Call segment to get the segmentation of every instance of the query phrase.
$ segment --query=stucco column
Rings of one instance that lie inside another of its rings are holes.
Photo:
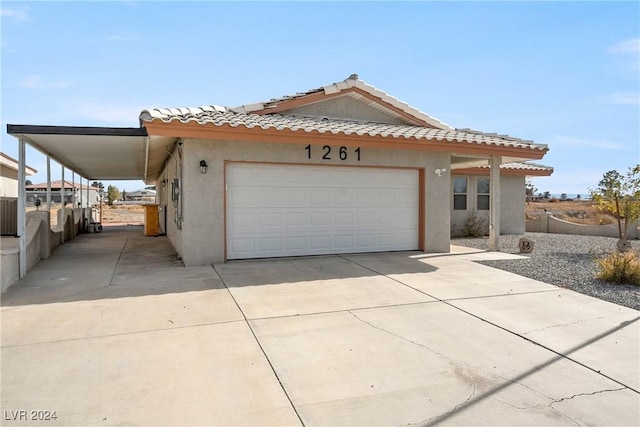
[[[424,197],[425,232],[424,239],[424,248],[425,252],[439,253],[446,253],[450,252],[450,240],[451,232],[450,228],[451,220],[451,175],[450,171],[451,167],[450,158],[448,154],[432,155],[429,163],[425,169],[425,175],[424,179],[425,191],[422,197]]]
[[[500,212],[501,208],[500,203],[500,165],[502,160],[502,156],[492,156],[490,160],[490,204],[489,241],[489,251],[499,251],[500,249],[499,241],[500,231]]]
[[[17,217],[18,223],[17,225],[19,237],[19,278],[25,278],[27,269],[26,250],[26,176],[25,167],[26,163],[25,154],[25,142],[23,139],[19,139],[18,182],[18,190]]]

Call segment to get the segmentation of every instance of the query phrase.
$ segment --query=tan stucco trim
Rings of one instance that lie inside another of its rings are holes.
[[[418,230],[419,234],[418,239],[418,249],[421,251],[425,251],[425,210],[426,206],[425,181],[425,168],[418,169],[418,192],[419,196],[418,203],[419,214],[418,219]]]
[[[501,169],[500,174],[504,176],[551,176],[554,171],[542,170],[536,170],[514,169]],[[490,176],[490,169],[486,168],[464,168],[462,169],[455,169],[451,171],[452,175],[467,175]]]
[[[451,153],[484,156],[496,155],[534,160],[542,159],[548,150],[543,150],[526,148],[491,146],[474,143],[400,138],[386,138],[382,136],[333,134],[314,131],[310,132],[303,130],[293,131],[288,129],[280,130],[273,128],[263,129],[259,127],[250,128],[240,127],[233,127],[227,124],[219,126],[194,122],[183,123],[176,121],[166,123],[160,120],[143,123],[150,135],[202,139],[211,139],[275,143],[300,144],[339,144],[351,147],[383,148],[398,150],[414,150]]]

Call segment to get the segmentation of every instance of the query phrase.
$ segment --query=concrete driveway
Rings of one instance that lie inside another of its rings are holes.
[[[456,250],[451,254],[392,253],[235,262],[207,267],[183,268],[165,237],[144,237],[140,227],[105,227],[104,233],[82,235],[58,248],[52,257],[33,268],[27,277],[2,295],[1,380],[2,425],[461,425],[636,426],[640,424],[640,312],[478,264],[472,260],[507,255]]]

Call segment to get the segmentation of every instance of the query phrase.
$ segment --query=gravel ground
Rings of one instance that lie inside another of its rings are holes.
[[[638,310],[640,310],[640,287],[631,285],[615,285],[595,278],[597,267],[594,258],[616,251],[617,238],[536,233],[527,233],[523,236],[535,242],[532,254],[525,254],[529,259],[489,261],[480,262],[483,264],[568,289]],[[488,238],[453,238],[451,244],[480,249],[488,249]],[[501,252],[519,254],[518,243],[521,236],[500,236]],[[633,249],[638,249],[640,242],[632,241]]]

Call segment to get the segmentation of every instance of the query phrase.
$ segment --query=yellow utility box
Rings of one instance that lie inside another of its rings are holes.
[[[145,210],[144,223],[144,230],[145,236],[159,236],[159,224],[158,205],[152,204],[154,205],[144,205]]]

